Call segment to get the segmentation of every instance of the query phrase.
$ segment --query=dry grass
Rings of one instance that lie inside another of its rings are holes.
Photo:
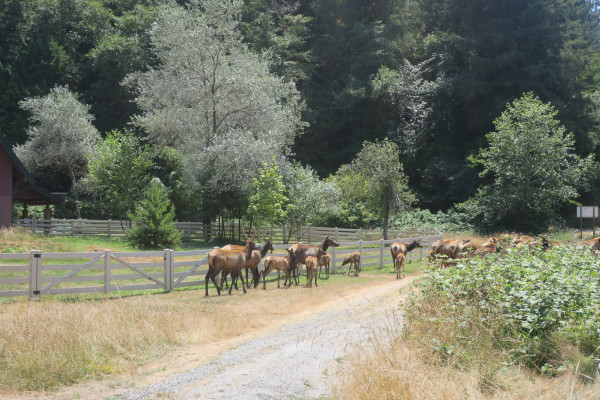
[[[498,400],[562,400],[566,399],[591,400],[600,398],[600,385],[585,385],[573,371],[556,378],[544,378],[527,371],[513,367],[483,373],[479,370],[462,371],[451,367],[432,364],[424,361],[430,357],[420,344],[404,338],[396,338],[390,343],[377,343],[374,350],[362,353],[349,360],[350,365],[344,374],[335,392],[336,397],[346,400],[455,400],[475,399]]]
[[[338,276],[320,282],[319,288],[307,289],[300,287],[278,290],[273,282],[267,282],[267,290],[251,289],[247,295],[217,296],[212,292],[209,298],[203,298],[203,289],[112,299],[94,299],[89,296],[72,296],[64,300],[43,298],[39,301],[18,300],[4,305],[0,311],[0,396],[21,391],[53,390],[72,383],[130,369],[154,359],[180,344],[203,344],[210,346],[220,340],[234,337],[285,319],[291,315],[316,307],[328,301],[338,301],[360,286],[375,285],[394,277],[386,275],[364,275],[360,280]]]

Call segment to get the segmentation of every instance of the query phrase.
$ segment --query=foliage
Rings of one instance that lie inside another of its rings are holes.
[[[304,167],[298,163],[294,164],[287,163],[283,165],[282,172],[287,193],[288,201],[286,205],[284,223],[288,230],[288,234],[290,237],[302,226],[313,224],[317,224],[320,219],[327,215],[336,214],[338,210],[339,191],[335,185],[330,182],[320,180],[314,171],[309,167]]]
[[[469,216],[452,208],[446,212],[439,211],[435,214],[428,210],[412,210],[401,213],[393,218],[390,223],[391,228],[397,230],[405,230],[414,229],[426,231],[434,230],[446,233],[472,231],[474,227],[469,221]]]
[[[481,187],[474,198],[463,206],[480,226],[495,228],[499,226],[526,231],[534,231],[545,230],[551,223],[559,218],[558,211],[561,204],[572,201],[578,195],[577,188],[581,186],[594,166],[591,156],[581,160],[574,152],[574,138],[572,134],[565,134],[565,129],[556,118],[558,112],[549,104],[545,104],[531,93],[527,93],[515,100],[495,122],[496,130],[487,135],[489,147],[480,151],[479,155],[472,158],[474,165],[481,165],[483,169],[479,176],[484,177],[488,176],[494,181]]]
[[[258,176],[253,179],[254,183],[254,194],[250,196],[249,203],[248,212],[254,225],[261,226],[279,225],[285,217],[284,207],[289,198],[286,195],[286,189],[275,158],[275,156],[270,164],[265,163],[258,171]]]
[[[473,347],[487,341],[491,344],[491,351],[503,353],[507,356],[506,362],[528,365],[544,372],[557,373],[570,362],[577,363],[577,359],[564,359],[574,353],[557,350],[568,343],[577,349],[574,356],[584,360],[600,361],[600,302],[598,277],[600,273],[600,259],[586,248],[556,247],[545,252],[534,249],[523,251],[510,249],[504,254],[496,254],[459,263],[451,268],[433,270],[419,283],[419,292],[408,307],[409,319],[414,318],[414,325],[423,325],[421,332],[429,330],[427,337],[420,337],[448,361],[465,362],[468,354],[480,350]],[[422,313],[428,304],[437,304],[439,311],[435,317]]]
[[[172,204],[169,200],[167,191],[163,184],[157,179],[153,179],[144,193],[144,196],[136,206],[135,213],[128,213],[129,218],[133,224],[133,228],[128,231],[129,238],[134,244],[145,247],[149,246],[153,247],[164,246],[168,247],[173,246],[179,243],[181,239],[181,234],[175,227],[175,212]]]
[[[31,113],[30,122],[28,133],[29,140],[24,144],[15,148],[15,152],[24,164],[30,169],[47,167],[54,171],[64,173],[69,177],[76,202],[79,189],[78,185],[80,177],[85,173],[87,161],[87,155],[92,152],[100,137],[99,133],[92,124],[93,117],[89,113],[89,107],[79,102],[76,96],[67,87],[57,86],[51,90],[48,96],[29,98],[20,102],[21,107]]]
[[[184,155],[188,179],[200,193],[205,216],[210,219],[224,208],[234,208],[233,200],[228,203],[222,199],[248,199],[251,189],[252,173],[273,156],[285,153],[302,124],[300,120],[301,102],[293,85],[270,73],[268,60],[250,51],[243,42],[239,30],[241,1],[223,2],[218,0],[192,1],[186,9],[172,4],[161,9],[151,34],[153,48],[160,62],[158,67],[130,75],[126,81],[137,91],[136,103],[144,112],[134,118],[135,124],[143,128],[158,147],[173,146]]]
[[[350,201],[354,200],[363,202],[370,211],[377,214],[383,222],[384,236],[386,240],[390,215],[397,210],[407,209],[417,200],[408,187],[408,179],[404,174],[402,165],[399,160],[398,149],[397,145],[386,139],[380,142],[371,143],[367,142],[363,143],[363,147],[351,164],[342,166],[337,172],[335,182],[342,192],[342,196]]]
[[[372,95],[380,101],[390,117],[390,124],[387,136],[399,144],[399,148],[405,159],[415,162],[415,157],[417,153],[426,143],[422,136],[425,130],[425,123],[431,112],[431,99],[440,83],[429,81],[423,78],[425,67],[425,62],[414,66],[406,59],[403,64],[396,71],[386,67],[381,67],[372,81],[373,91]]]
[[[132,211],[137,201],[150,181],[151,177],[151,169],[153,165],[151,149],[146,145],[142,144],[139,138],[132,132],[128,130],[119,131],[115,130],[108,133],[105,139],[99,144],[94,152],[88,155],[88,173],[84,182],[86,189],[93,195],[96,208],[102,209],[103,216],[114,219],[125,219],[127,213]]]

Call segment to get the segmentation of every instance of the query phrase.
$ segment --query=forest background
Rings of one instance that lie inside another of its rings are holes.
[[[549,113],[572,135],[572,153],[582,158],[600,155],[600,2],[593,0],[512,0],[500,1],[460,0],[250,0],[240,1],[66,0],[6,0],[0,3],[0,130],[29,168],[41,173],[38,182],[52,191],[69,191],[66,207],[54,211],[59,217],[126,218],[153,177],[159,178],[167,189],[179,220],[213,220],[219,215],[230,218],[255,218],[257,188],[268,186],[271,178],[280,192],[281,214],[267,210],[275,222],[316,223],[351,227],[383,225],[390,212],[368,194],[361,177],[378,178],[382,196],[391,193],[391,211],[413,205],[429,212],[443,211],[447,222],[457,226],[470,220],[456,215],[470,210],[468,200],[498,175],[483,176],[473,159],[488,143],[496,121],[510,104],[523,96],[554,107]],[[71,109],[90,124],[93,137],[75,169],[83,171],[78,177],[52,162],[40,165],[38,150],[23,145],[53,116],[61,116],[58,106],[75,99]],[[364,141],[396,154],[401,165],[390,163],[386,170],[398,173],[398,185],[389,188],[360,161],[369,150]],[[565,199],[598,205],[600,179],[589,167],[587,183]],[[544,229],[574,213],[570,201],[563,201],[540,223]],[[494,221],[516,229],[509,219]]]

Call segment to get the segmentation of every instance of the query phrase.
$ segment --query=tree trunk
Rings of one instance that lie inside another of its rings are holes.
[[[71,179],[72,183],[72,189],[75,205],[75,210],[77,218],[77,219],[81,219],[81,215],[80,211],[79,202],[78,190],[79,190],[77,183],[77,180],[74,173],[73,169],[69,167],[69,175]]]
[[[389,240],[389,236],[388,232],[389,228],[389,212],[386,212],[384,216],[384,220],[383,235],[384,240]]]

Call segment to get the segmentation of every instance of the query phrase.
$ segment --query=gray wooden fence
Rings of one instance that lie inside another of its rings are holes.
[[[204,277],[207,271],[206,256],[210,250],[177,251],[167,249],[160,251],[128,252],[113,252],[109,250],[98,252],[61,253],[32,250],[27,253],[0,253],[0,297],[13,296],[28,296],[35,298],[43,295],[79,293],[110,293],[116,291],[157,289],[169,291],[181,287],[204,285]],[[361,240],[341,242],[339,248],[331,248],[329,252],[332,256],[331,267],[333,272],[348,268],[341,266],[342,260],[352,251],[361,250],[361,267],[383,266],[392,263],[389,247],[395,240],[380,240],[366,241]],[[414,239],[421,240],[422,248],[409,253],[408,260],[421,259],[426,255],[426,251],[435,240],[442,239],[441,235],[426,235],[428,236],[407,237],[399,241],[409,243]],[[286,249],[290,245],[275,245],[274,255],[287,255]]]
[[[13,226],[26,228],[33,234],[46,234],[54,236],[84,236],[111,237],[121,237],[125,236],[123,229],[131,229],[131,221],[110,220],[56,219],[47,220],[33,218],[25,220],[19,219],[13,221]],[[260,237],[272,237],[274,243],[294,243],[298,241],[308,243],[321,241],[328,235],[339,241],[376,240],[383,236],[381,230],[351,229],[326,227],[304,226],[294,229],[291,233],[289,227],[274,227],[258,228],[257,232]],[[191,239],[201,239],[216,238],[234,240],[239,240],[243,237],[242,228],[249,232],[249,226],[239,225],[236,221],[229,223],[213,223],[209,225],[201,222],[177,222],[176,228],[182,232],[184,238]],[[389,230],[389,237],[427,236],[440,234],[438,232],[425,232],[414,230]]]

